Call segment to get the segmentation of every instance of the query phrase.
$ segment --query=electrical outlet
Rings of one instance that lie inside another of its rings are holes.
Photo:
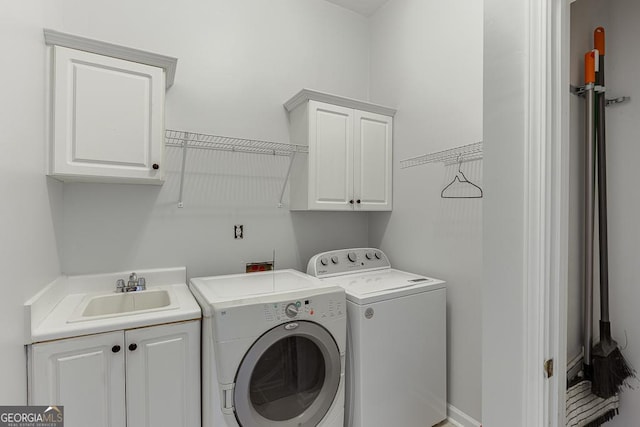
[[[234,239],[243,239],[244,235],[243,229],[243,225],[234,225]]]

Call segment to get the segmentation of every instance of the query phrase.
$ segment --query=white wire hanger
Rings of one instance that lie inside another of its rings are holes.
[[[482,188],[470,181],[464,174],[461,169],[462,159],[462,155],[458,155],[457,164],[458,162],[458,170],[455,176],[451,182],[442,190],[441,194],[441,198],[461,199],[478,198],[483,198],[483,192]],[[456,187],[460,187],[460,185],[473,191],[472,195],[464,196],[460,196],[447,193],[449,189],[449,193]]]

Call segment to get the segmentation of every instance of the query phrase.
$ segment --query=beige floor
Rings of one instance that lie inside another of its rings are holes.
[[[444,421],[444,422],[437,425],[436,427],[456,427],[455,425],[450,423],[446,421]]]

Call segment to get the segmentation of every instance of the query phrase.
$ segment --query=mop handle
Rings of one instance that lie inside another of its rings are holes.
[[[599,55],[604,56],[605,54],[605,31],[603,27],[597,27],[594,31],[594,48],[599,51]]]
[[[597,112],[596,131],[597,145],[597,155],[598,199],[599,239],[600,283],[600,321],[609,322],[609,286],[608,255],[608,236],[606,162],[606,132],[605,119],[606,97],[605,92],[596,93]],[[605,31],[603,27],[597,27],[594,31],[594,45],[599,54],[599,58],[598,71],[596,77],[596,84],[604,88],[605,84],[604,55],[605,57]]]
[[[585,100],[586,104],[585,113],[585,134],[586,138],[585,145],[586,156],[585,175],[585,209],[584,234],[585,238],[584,249],[584,317],[583,321],[584,333],[584,364],[589,367],[591,360],[593,309],[593,261],[594,239],[594,153],[594,95],[595,73],[595,51],[590,51],[584,56],[585,72]]]

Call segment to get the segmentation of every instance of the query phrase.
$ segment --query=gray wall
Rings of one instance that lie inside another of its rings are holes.
[[[62,272],[71,274],[186,265],[190,276],[239,272],[247,261],[270,259],[275,249],[277,267],[304,269],[308,258],[317,252],[342,247],[376,245],[388,252],[395,266],[448,280],[448,309],[449,399],[454,406],[480,420],[480,352],[481,342],[480,301],[482,200],[440,200],[439,191],[454,177],[455,169],[437,164],[400,171],[400,159],[482,140],[482,41],[481,2],[468,0],[463,8],[440,2],[393,0],[370,20],[321,0],[221,0],[176,2],[168,0],[110,1],[62,0],[33,2],[4,2],[0,8],[1,45],[17,66],[5,68],[7,87],[0,103],[7,149],[0,170],[3,193],[6,197],[1,219],[9,243],[2,244],[6,291],[0,307],[2,325],[17,325],[1,332],[0,402],[25,403],[24,351],[22,345],[22,303]],[[287,117],[281,104],[301,88],[307,87],[398,107],[394,161],[394,213],[291,213],[276,206],[287,165],[285,158],[203,151],[190,153],[183,209],[177,209],[179,150],[167,149],[167,181],[164,186],[89,184],[63,184],[44,176],[46,76],[43,27],[179,57],[176,81],[166,96],[166,128],[289,142]],[[482,162],[464,163],[465,175],[482,186]],[[233,224],[245,224],[246,238],[239,242],[232,238]]]
[[[584,256],[583,252],[584,240],[584,202],[585,184],[584,180],[585,166],[585,136],[584,129],[585,103],[582,97],[570,96],[570,160],[569,247],[567,337],[567,360],[571,359],[582,353],[583,337],[583,304]],[[600,25],[608,29],[609,15],[609,3],[598,0],[578,0],[571,5],[570,66],[570,83],[575,86],[584,85],[584,54],[593,48],[593,30]],[[597,279],[594,283],[594,307],[599,307]],[[598,322],[599,316],[595,313],[593,331],[598,335]],[[598,270],[596,261],[596,275]]]
[[[394,267],[437,277],[447,281],[447,304],[448,400],[450,404],[477,420],[481,420],[481,339],[482,213],[483,199],[441,199],[440,192],[455,176],[457,166],[446,167],[442,164],[428,164],[400,170],[400,160],[482,140],[482,2],[471,0],[456,3],[418,0],[392,0],[372,18],[371,65],[371,99],[375,102],[396,106],[398,110],[394,123],[394,203],[392,213],[371,213],[369,220],[370,243],[387,252]],[[465,162],[461,168],[470,180],[482,186],[482,161]]]
[[[44,27],[178,57],[176,84],[167,92],[166,127],[288,143],[288,123],[282,103],[304,86],[363,99],[369,96],[369,27],[367,19],[321,0],[246,0],[176,1],[164,0],[118,0],[106,2],[78,0],[44,1],[4,1],[0,7],[1,50],[8,61],[2,72],[5,87],[0,102],[4,154],[0,158],[0,184],[4,200],[0,218],[4,233],[0,249],[4,277],[0,310],[0,322],[4,327],[0,336],[0,402],[9,405],[26,403],[26,379],[23,325],[23,303],[60,274],[114,271],[138,268],[186,265],[190,275],[218,274],[242,271],[245,261],[270,259],[275,248],[278,268],[304,268],[309,257],[319,251],[367,244],[367,214],[290,213],[276,206],[287,164],[279,157],[195,152],[190,161],[184,209],[178,209],[178,152],[169,148],[166,159],[170,169],[165,186],[90,184],[63,184],[45,176],[46,54],[42,33]],[[232,240],[233,224],[244,223],[247,237],[241,241]]]
[[[607,97],[631,96],[631,103],[609,107],[606,112],[607,126],[607,166],[609,217],[609,231],[610,307],[613,338],[618,341],[623,353],[633,367],[640,368],[640,316],[637,306],[640,299],[640,289],[638,275],[638,243],[640,239],[640,227],[635,223],[640,215],[640,195],[636,183],[637,160],[640,156],[640,145],[638,141],[638,119],[640,115],[640,84],[637,79],[640,68],[640,28],[637,21],[640,14],[640,3],[634,0],[613,0],[606,2],[580,0],[572,5],[572,48],[590,40],[594,27],[602,23],[605,27],[607,39],[606,54],[606,77]],[[621,395],[620,415],[607,424],[613,427],[625,427],[637,425],[640,418],[640,391],[636,380],[632,384],[634,389],[625,390]],[[581,60],[583,52],[572,52],[572,61]],[[569,319],[576,316],[577,310],[569,306]],[[594,316],[597,323],[599,316],[599,306],[596,301]],[[581,289],[576,289],[572,292],[581,296]],[[575,340],[570,334],[569,343]]]
[[[174,56],[179,58],[175,84],[166,94],[166,128],[283,142],[289,142],[288,124],[283,102],[304,87],[367,100],[369,84],[369,26],[366,18],[321,0],[230,1],[226,0],[176,2],[168,0],[117,0],[108,2],[64,0],[52,2],[53,16],[60,17],[49,24],[58,30]],[[318,252],[339,247],[364,246],[367,242],[367,214],[339,213],[293,213],[276,207],[287,168],[286,158],[194,150],[189,153],[183,210],[177,208],[179,181],[180,151],[171,147],[167,150],[168,180],[162,188],[134,185],[65,184],[62,238],[62,271],[69,274],[179,265],[186,265],[190,276],[241,272],[246,262],[270,260],[275,249],[277,268],[305,269],[309,257]],[[233,239],[233,224],[243,224],[246,238],[240,241]]]
[[[492,427],[509,427],[520,424],[524,418],[524,367],[525,355],[523,338],[525,305],[524,284],[524,208],[525,172],[524,142],[526,120],[528,41],[527,27],[529,2],[525,0],[484,0],[484,92],[483,113],[485,194],[483,216],[483,257],[482,320],[483,424]]]
[[[23,325],[23,303],[45,285],[59,275],[59,265],[54,225],[60,221],[59,215],[62,198],[62,184],[45,178],[45,48],[41,38],[44,22],[43,7],[46,1],[33,0],[28,2],[13,1],[0,4],[0,50],[4,58],[1,74],[4,85],[0,99],[0,125],[3,153],[0,157],[0,193],[3,199],[0,211],[1,242],[0,247],[0,268],[2,275],[0,305],[0,389],[0,404],[26,404],[26,376]]]
[[[634,0],[615,0],[611,2],[607,57],[607,90],[610,97],[631,96],[632,101],[628,104],[612,107],[607,110],[608,148],[608,157],[609,223],[610,307],[613,336],[623,349],[623,353],[633,367],[640,369],[640,313],[637,306],[640,299],[639,259],[640,228],[637,223],[640,213],[640,192],[636,184],[638,159],[640,159],[639,125],[640,111],[640,83],[638,79],[640,67],[640,28],[637,21],[640,16],[640,3]],[[637,380],[632,383],[633,388],[621,394],[621,415],[611,422],[612,427],[637,425],[640,418],[640,390]]]

